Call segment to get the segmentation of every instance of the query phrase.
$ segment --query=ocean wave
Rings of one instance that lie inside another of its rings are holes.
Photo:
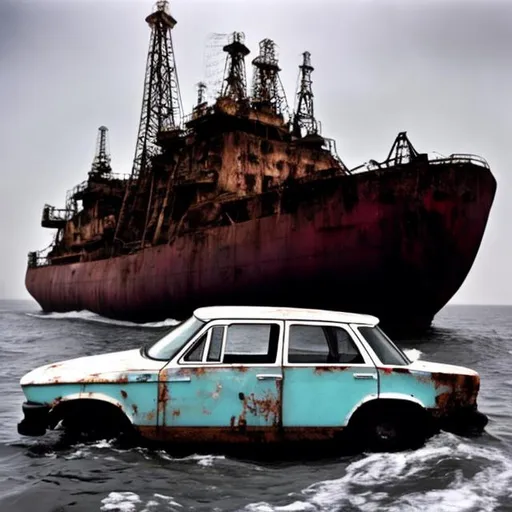
[[[218,461],[222,461],[226,459],[224,455],[198,454],[194,454],[182,457],[173,457],[164,450],[152,450],[148,448],[138,446],[130,448],[116,448],[116,440],[108,440],[104,439],[90,443],[78,443],[72,446],[72,451],[59,456],[66,460],[85,459],[92,459],[96,460],[99,458],[106,460],[117,460],[112,457],[112,451],[119,454],[132,453],[137,453],[145,459],[150,460],[160,459],[172,462],[191,462],[200,466],[211,467]],[[107,456],[98,457],[102,450],[107,450]],[[58,457],[57,453],[53,452],[45,456]]]
[[[110,319],[84,309],[83,311],[76,311],[61,313],[56,312],[50,313],[37,312],[35,313],[25,313],[27,316],[39,319],[50,320],[77,320],[93,322],[124,327],[151,328],[171,327],[177,325],[179,321],[172,319],[168,319],[158,322],[151,322],[140,324],[134,322]]]
[[[284,506],[274,506],[266,502],[253,503],[242,509],[248,512],[323,511],[327,512],[353,508],[369,512],[384,510],[391,512],[435,510],[439,512],[478,510],[484,512],[492,512],[500,506],[497,500],[512,498],[512,460],[496,448],[477,446],[450,434],[443,433],[433,439],[419,450],[396,453],[378,453],[369,455],[348,465],[343,476],[336,479],[318,482],[301,491],[298,495],[291,496],[291,503]],[[432,468],[453,464],[454,460],[474,463],[475,471],[471,476],[466,476],[459,470],[452,471],[444,477],[442,482],[436,484],[436,488],[427,488],[432,483],[431,474]],[[389,490],[402,482],[405,484],[412,479],[425,481],[424,492],[402,493],[398,496],[391,496]]]

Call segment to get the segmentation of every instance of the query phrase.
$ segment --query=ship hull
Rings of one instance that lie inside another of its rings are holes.
[[[155,246],[133,254],[95,261],[26,269],[26,288],[45,311],[90,310],[106,317],[143,322],[186,317],[196,306],[237,304],[305,307],[371,313],[381,318],[383,325],[393,331],[411,332],[427,328],[435,315],[457,291],[470,271],[481,243],[496,190],[496,182],[489,169],[468,162],[432,165],[427,162],[390,169],[322,180],[297,186],[282,193],[277,214],[227,226],[207,228],[177,237],[169,244]]]

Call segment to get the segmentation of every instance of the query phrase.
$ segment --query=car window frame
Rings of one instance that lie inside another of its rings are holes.
[[[208,322],[203,329],[198,332],[191,341],[190,340],[169,364],[183,368],[206,367],[227,368],[256,367],[281,368],[282,364],[285,322],[281,320],[267,319],[249,319],[238,319],[234,320],[228,319],[218,319]],[[279,332],[276,359],[275,363],[223,363],[228,327],[234,324],[261,324],[265,325],[272,324],[279,326]],[[212,329],[216,326],[224,326],[220,361],[207,361],[212,335]],[[185,361],[184,359],[188,352],[203,335],[209,330],[202,361]]]
[[[365,346],[355,334],[350,324],[331,321],[318,321],[290,320],[285,322],[285,330],[283,348],[283,367],[344,367],[365,368],[370,367],[374,368],[375,364],[370,355],[367,351]],[[351,339],[363,358],[364,363],[296,363],[288,361],[290,327],[294,325],[317,326],[321,327],[326,326],[344,329],[349,335]]]
[[[385,368],[389,368],[393,369],[398,368],[407,368],[412,364],[412,360],[409,364],[400,365],[394,364],[387,364],[383,363],[373,349],[364,336],[359,330],[360,327],[376,327],[380,324],[371,325],[363,324],[350,324],[359,339],[364,343],[374,363],[376,368],[380,369]],[[386,336],[391,344],[393,346],[401,352],[403,352],[403,350],[395,344],[393,340],[386,335]],[[409,358],[405,357],[410,361]]]

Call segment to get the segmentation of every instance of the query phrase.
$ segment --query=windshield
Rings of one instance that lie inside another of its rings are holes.
[[[161,360],[169,360],[175,356],[178,352],[205,323],[193,316],[192,317],[178,325],[169,333],[158,341],[147,350],[146,354],[151,358]]]
[[[358,329],[378,357],[382,364],[389,365],[397,365],[402,366],[409,365],[411,362],[401,350],[393,344],[393,343],[384,333],[379,327],[360,326]]]

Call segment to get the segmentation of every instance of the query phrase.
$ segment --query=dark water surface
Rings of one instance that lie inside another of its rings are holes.
[[[431,332],[419,339],[400,343],[402,347],[422,353],[420,358],[468,366],[477,370],[483,379],[478,407],[491,418],[486,432],[482,437],[469,439],[441,433],[419,450],[394,454],[369,454],[305,462],[256,462],[215,455],[195,455],[176,459],[164,451],[141,448],[123,450],[108,442],[63,446],[56,431],[43,438],[25,438],[17,435],[16,424],[21,418],[22,393],[18,381],[24,373],[40,365],[68,358],[135,347],[158,338],[167,328],[156,325],[140,327],[105,320],[89,313],[53,314],[42,318],[33,302],[0,302],[0,395],[0,512],[17,511],[55,512],[104,511],[142,512],[173,511],[342,511],[499,511],[512,510],[512,307],[450,306],[440,313]]]

